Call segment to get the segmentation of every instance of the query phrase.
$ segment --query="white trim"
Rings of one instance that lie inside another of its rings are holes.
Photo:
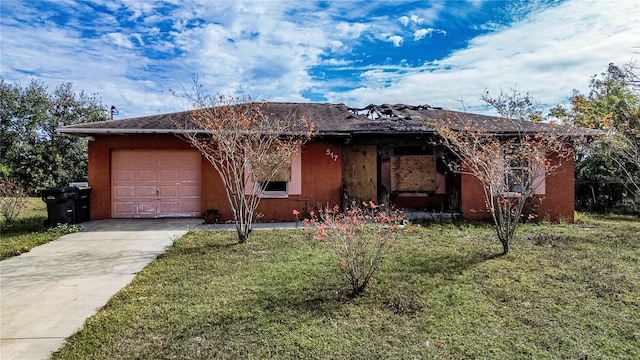
[[[70,134],[88,135],[90,134],[97,135],[120,134],[124,135],[129,134],[174,134],[205,133],[208,131],[200,130],[192,130],[170,129],[151,129],[111,128],[57,128],[55,132]]]

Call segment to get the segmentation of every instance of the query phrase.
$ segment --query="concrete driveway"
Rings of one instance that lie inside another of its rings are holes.
[[[57,240],[35,248],[30,252],[0,262],[0,359],[46,359],[64,343],[64,339],[79,330],[86,319],[97,312],[118,291],[129,283],[137,273],[164,251],[173,241],[201,223],[201,219],[154,219],[118,220],[114,219],[84,223],[85,231],[64,236]]]

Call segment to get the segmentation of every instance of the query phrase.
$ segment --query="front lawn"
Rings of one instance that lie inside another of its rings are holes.
[[[600,218],[576,225],[523,225],[508,257],[498,257],[502,248],[487,224],[435,224],[418,228],[393,244],[393,249],[362,297],[349,298],[349,288],[329,250],[314,241],[310,231],[257,231],[246,245],[235,245],[234,232],[192,232],[177,241],[164,255],[144,269],[134,281],[119,293],[53,356],[57,359],[273,359],[420,359],[425,358],[560,359],[640,358],[640,222],[625,218],[609,219]]]
[[[69,225],[48,229],[44,227],[44,222],[47,218],[47,207],[41,198],[29,198],[25,207],[21,210],[19,215],[13,223],[6,223],[5,219],[0,216],[0,260],[16,256],[29,251],[36,246],[41,245],[56,239],[65,234],[80,230],[78,226]]]

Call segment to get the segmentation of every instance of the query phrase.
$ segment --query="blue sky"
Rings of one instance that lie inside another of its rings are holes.
[[[585,0],[545,1],[343,1],[89,0],[1,0],[0,5],[0,75],[7,81],[27,85],[31,78],[39,78],[52,88],[64,81],[72,82],[75,89],[99,94],[106,106],[116,105],[119,118],[147,115],[189,109],[188,103],[168,91],[189,88],[194,75],[198,76],[200,84],[213,93],[236,94],[243,92],[255,98],[276,101],[344,103],[355,108],[374,103],[428,104],[453,109],[486,112],[479,97],[486,91],[495,94],[515,88],[548,105],[566,103],[574,88],[586,92],[590,76],[603,72],[611,61],[620,65],[640,57],[640,2],[632,0],[589,1]]]

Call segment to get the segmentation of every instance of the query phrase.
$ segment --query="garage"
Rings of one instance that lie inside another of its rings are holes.
[[[148,218],[171,217],[199,217],[201,204],[200,196],[201,188],[201,154],[195,150],[177,149],[113,149],[111,157],[112,211],[111,217],[116,218]]]

